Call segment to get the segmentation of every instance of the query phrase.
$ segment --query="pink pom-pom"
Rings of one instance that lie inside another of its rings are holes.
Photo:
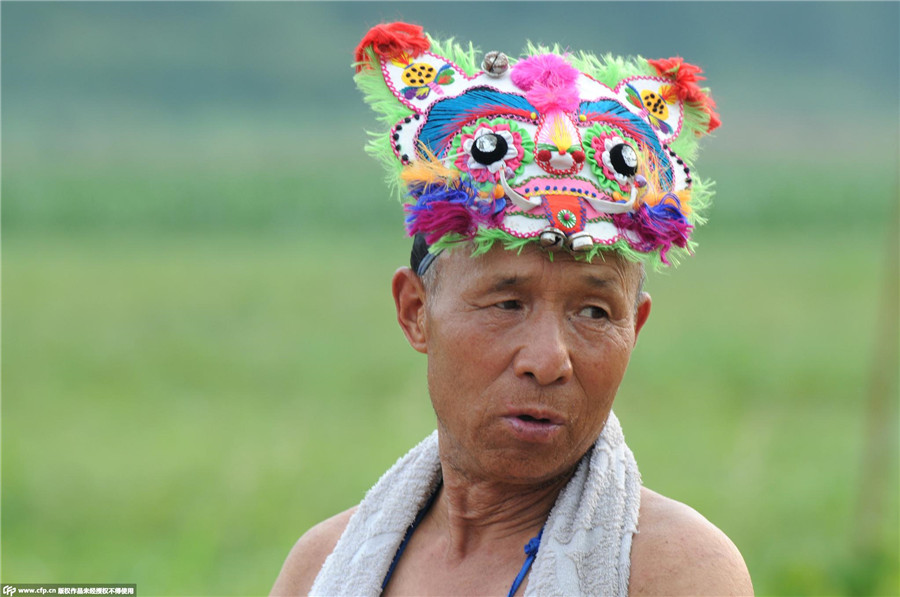
[[[537,82],[552,88],[562,87],[574,84],[578,77],[579,71],[569,64],[563,57],[553,54],[543,54],[527,58],[514,65],[511,75],[513,82],[519,87],[527,91],[533,87]]]
[[[580,72],[562,57],[554,54],[542,54],[527,58],[517,63],[513,68],[511,74],[512,81],[520,88],[526,91],[526,99],[542,112],[547,112],[555,109],[568,111],[577,110],[579,97],[576,83]]]
[[[527,92],[526,97],[528,101],[542,112],[548,112],[552,110],[574,111],[578,109],[579,99],[578,89],[573,86],[569,88],[552,88],[537,84]]]

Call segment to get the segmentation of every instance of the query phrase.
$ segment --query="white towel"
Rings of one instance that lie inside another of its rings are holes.
[[[640,501],[640,475],[632,453],[625,443],[620,424],[611,412],[600,437],[579,464],[572,478],[560,494],[547,520],[538,553],[528,577],[525,595],[559,596],[626,596],[628,588],[632,537],[637,530]],[[436,488],[441,476],[437,436],[436,431],[396,462],[365,496],[333,551],[326,560],[311,589],[310,594],[328,596],[374,596],[380,594],[382,582],[407,529]]]

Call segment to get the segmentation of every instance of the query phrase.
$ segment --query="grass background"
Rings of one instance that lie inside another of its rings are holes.
[[[349,52],[370,24],[400,18],[421,23],[432,32],[515,53],[526,37],[621,54],[680,55],[705,67],[725,123],[700,156],[699,172],[717,181],[718,194],[696,256],[675,271],[650,276],[654,310],[615,405],[648,487],[690,504],[727,532],[743,552],[759,595],[898,595],[898,476],[897,401],[898,5],[891,3],[587,3],[547,5],[511,3],[2,3],[2,19],[2,526],[2,582],[135,582],[146,595],[253,595],[267,593],[291,544],[310,525],[355,503],[393,461],[433,428],[421,356],[409,349],[394,321],[388,277],[408,256],[398,208],[379,187],[382,174],[360,149],[373,120],[350,83]]]

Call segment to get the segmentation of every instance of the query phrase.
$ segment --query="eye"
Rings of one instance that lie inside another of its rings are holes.
[[[582,309],[579,313],[579,315],[592,319],[608,319],[608,313],[603,309],[599,307],[595,306],[587,306]]]
[[[471,149],[472,158],[479,163],[485,165],[489,165],[506,157],[509,147],[505,138],[495,133],[488,133],[480,136],[473,143]]]
[[[534,150],[534,144],[528,133],[513,122],[502,118],[492,120],[480,119],[471,125],[463,126],[455,136],[451,145],[454,164],[456,168],[472,177],[475,183],[498,183],[505,174],[507,179],[514,179],[522,173],[523,164],[531,161]],[[485,184],[479,189],[486,192],[489,188]]]
[[[518,310],[521,306],[518,300],[506,300],[500,302],[495,305],[498,308],[502,310]]]
[[[610,163],[615,171],[622,176],[630,178],[636,174],[637,170],[637,154],[631,146],[625,143],[619,143],[609,149],[609,157]]]

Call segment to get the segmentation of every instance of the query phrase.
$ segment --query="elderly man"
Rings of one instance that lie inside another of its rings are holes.
[[[561,56],[535,47],[511,67],[507,56],[491,51],[477,70],[473,51],[426,38],[416,26],[399,23],[374,27],[359,46],[357,83],[391,127],[386,140],[372,147],[400,177],[409,196],[407,230],[415,236],[411,266],[395,272],[392,287],[399,323],[412,348],[428,356],[428,386],[438,430],[394,465],[356,507],[314,526],[293,546],[272,594],[393,595],[740,595],[753,593],[744,561],[727,537],[692,509],[641,487],[639,471],[611,408],[637,338],[650,314],[651,300],[643,290],[643,264],[662,265],[689,248],[688,236],[709,196],[677,151],[692,155],[697,136],[717,126],[714,104],[696,84],[700,70],[677,59],[653,61]]]

